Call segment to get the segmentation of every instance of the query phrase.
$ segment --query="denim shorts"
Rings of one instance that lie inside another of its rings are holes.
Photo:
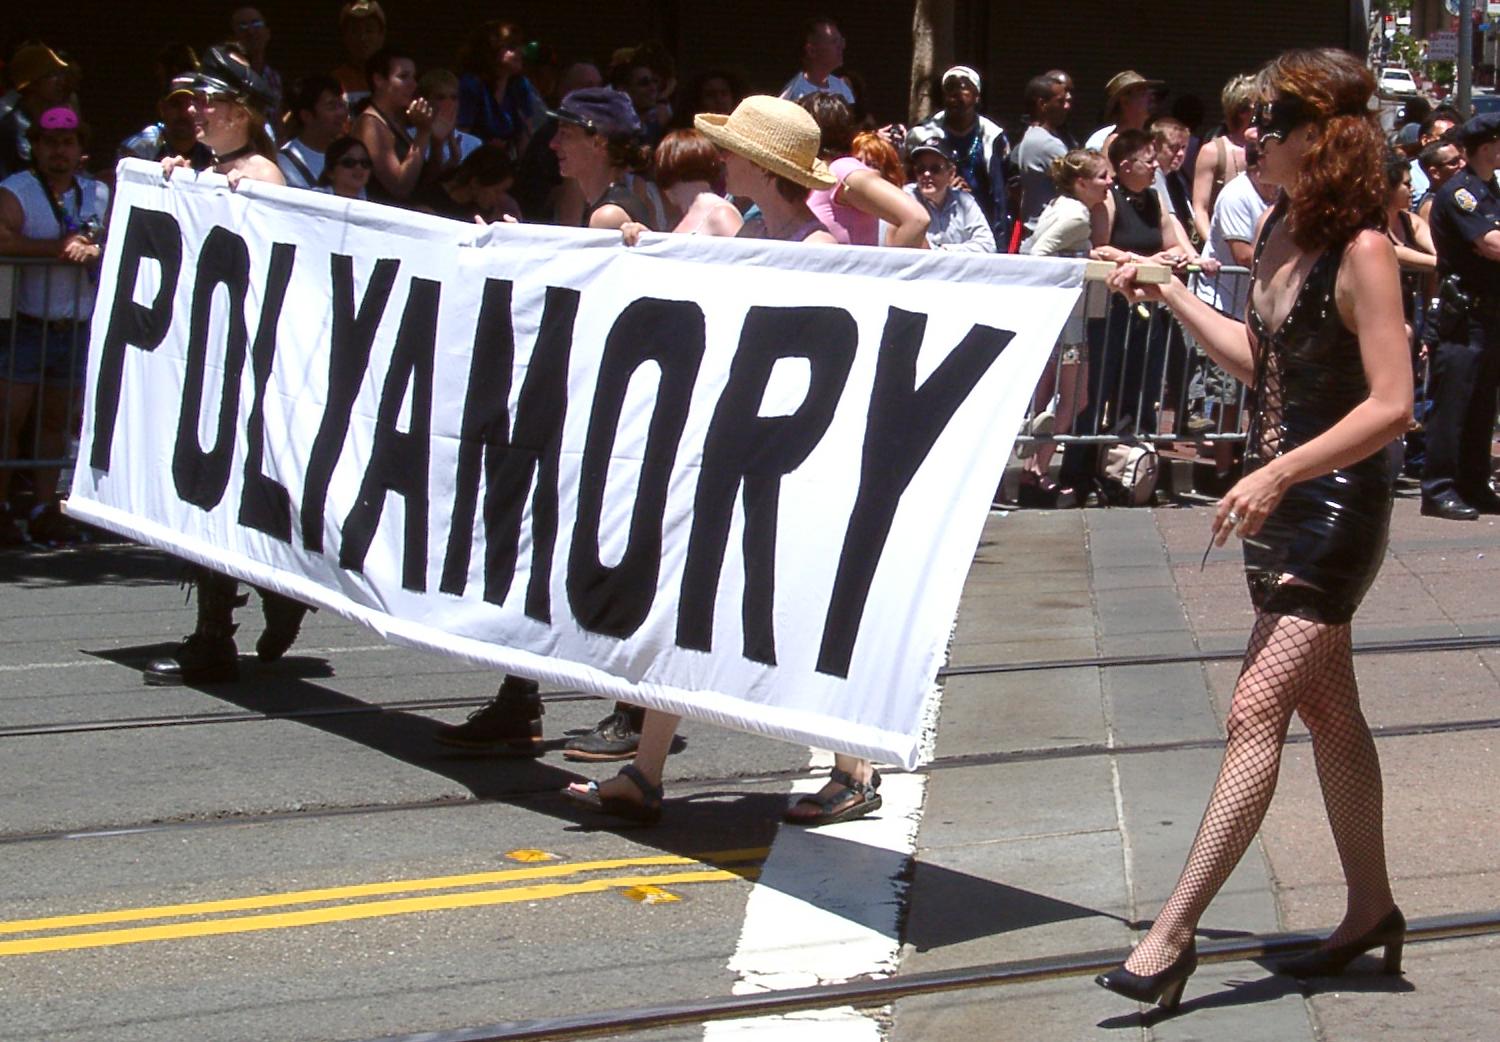
[[[45,323],[29,316],[18,315],[11,319],[0,320],[0,381],[30,384],[45,382],[50,385],[64,383],[80,386],[86,365],[89,331],[88,322],[54,321]]]

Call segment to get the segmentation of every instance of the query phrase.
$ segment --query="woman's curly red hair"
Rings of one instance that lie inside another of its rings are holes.
[[[1322,127],[1304,158],[1301,174],[1295,183],[1287,186],[1289,231],[1297,247],[1314,252],[1345,242],[1364,226],[1383,226],[1388,185],[1384,173],[1385,139],[1370,103],[1375,91],[1374,77],[1361,62],[1347,51],[1325,48],[1288,51],[1266,65],[1260,75],[1260,87],[1267,98],[1290,94],[1301,100]]]

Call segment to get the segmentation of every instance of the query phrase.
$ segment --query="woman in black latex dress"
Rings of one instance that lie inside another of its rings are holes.
[[[1394,485],[1394,450],[1410,419],[1412,384],[1396,258],[1384,230],[1384,140],[1370,105],[1375,83],[1365,67],[1345,51],[1289,51],[1263,69],[1252,137],[1262,148],[1262,177],[1284,190],[1259,231],[1247,321],[1220,316],[1173,280],[1160,287],[1137,284],[1131,265],[1111,276],[1112,287],[1136,300],[1162,300],[1219,363],[1254,389],[1254,407],[1247,440],[1246,475],[1221,499],[1213,519],[1213,540],[1222,546],[1231,534],[1242,537],[1255,622],[1228,716],[1225,759],[1185,867],[1171,897],[1125,963],[1097,979],[1102,986],[1132,998],[1175,1006],[1196,963],[1196,923],[1253,839],[1272,797],[1285,735],[1294,711],[1310,732],[1324,801],[1347,885],[1346,917],[1318,950],[1278,968],[1296,976],[1333,975],[1364,951],[1384,947],[1386,972],[1398,972],[1405,923],[1392,898],[1385,862],[1381,776],[1376,750],[1359,705],[1352,660],[1350,621],[1384,556]]]

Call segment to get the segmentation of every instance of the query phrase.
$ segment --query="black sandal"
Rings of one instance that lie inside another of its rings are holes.
[[[813,827],[858,819],[880,808],[883,800],[877,791],[880,783],[879,771],[873,771],[870,783],[859,783],[849,773],[835,768],[830,775],[830,781],[842,787],[824,798],[814,794],[803,795],[784,813],[784,822],[800,826]],[[815,815],[801,815],[792,813],[796,808],[805,805],[816,806],[820,812]],[[858,801],[841,807],[846,801],[856,797]]]
[[[598,781],[589,781],[585,790],[569,788],[563,790],[564,796],[573,802],[594,812],[645,824],[656,824],[662,815],[663,788],[659,785],[652,785],[633,764],[628,764],[619,771],[617,777],[627,778],[641,793],[641,801],[615,796],[605,796],[600,793]]]

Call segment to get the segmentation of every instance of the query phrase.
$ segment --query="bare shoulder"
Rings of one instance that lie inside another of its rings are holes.
[[[718,236],[735,236],[743,224],[743,217],[734,205],[718,196],[700,196],[700,201],[709,200],[705,203],[708,207],[703,224],[704,230],[710,234]]]
[[[624,209],[614,204],[605,204],[597,209],[591,214],[588,227],[592,229],[618,230],[632,220]]]
[[[1381,229],[1367,228],[1356,233],[1344,248],[1343,257],[1344,267],[1357,277],[1365,275],[1376,275],[1387,269],[1394,270],[1397,265],[1394,246],[1390,239]]]
[[[260,155],[254,155],[246,158],[243,168],[243,175],[247,178],[258,181],[282,185],[286,183],[283,175],[276,163]]]
[[[1401,317],[1399,269],[1393,244],[1381,230],[1365,229],[1357,233],[1344,248],[1335,288],[1340,313],[1349,329],[1359,330],[1361,316],[1378,315],[1393,316],[1399,324]]]

